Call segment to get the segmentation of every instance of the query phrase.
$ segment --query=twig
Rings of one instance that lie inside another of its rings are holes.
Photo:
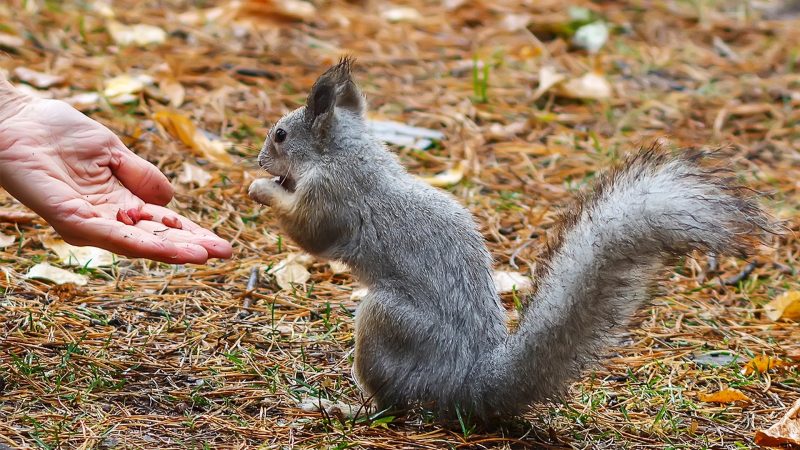
[[[519,270],[519,268],[516,263],[515,260],[519,253],[523,250],[530,246],[533,242],[533,240],[528,240],[528,241],[514,250],[509,260],[509,265],[513,268],[517,270]]]
[[[736,275],[727,279],[722,280],[723,285],[735,285],[750,275],[757,266],[757,262],[750,262]]]
[[[243,300],[242,307],[237,314],[237,319],[242,319],[249,314],[248,310],[252,304],[253,298],[250,294],[256,287],[258,283],[259,279],[259,266],[255,265],[257,266],[252,267],[247,285],[246,284],[246,289],[243,295]]]

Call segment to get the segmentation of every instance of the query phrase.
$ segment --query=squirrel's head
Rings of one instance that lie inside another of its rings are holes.
[[[295,110],[281,118],[271,129],[259,154],[258,162],[261,167],[271,174],[280,177],[277,181],[281,186],[290,191],[294,191],[298,182],[310,168],[317,167],[319,162],[339,146],[331,145],[337,140],[348,139],[340,134],[354,127],[353,132],[358,132],[363,128],[366,103],[363,95],[351,76],[352,58],[345,57],[319,77],[314,84],[308,97],[306,105]]]

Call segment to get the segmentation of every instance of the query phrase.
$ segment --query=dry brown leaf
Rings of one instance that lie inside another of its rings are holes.
[[[786,291],[764,306],[765,313],[769,319],[773,321],[784,320],[800,321],[800,291]]]
[[[755,437],[755,444],[768,447],[795,448],[800,448],[800,399],[798,399],[782,418],[768,429],[761,431],[757,431]]]
[[[29,223],[34,221],[39,216],[30,212],[7,210],[0,209],[0,222],[11,223]]]
[[[527,290],[533,284],[530,278],[518,272],[499,271],[495,271],[493,275],[494,284],[499,294],[512,292],[516,290],[518,292]]]
[[[310,279],[311,275],[307,269],[313,262],[313,257],[304,253],[289,253],[286,257],[267,272],[274,276],[278,285],[284,290],[291,290],[294,285],[304,285]]]
[[[47,263],[39,263],[32,267],[25,276],[25,278],[32,279],[38,279],[51,281],[57,284],[74,284],[80,286],[88,284],[88,278],[83,275],[74,273],[51,265]]]
[[[183,171],[178,178],[178,182],[185,184],[193,184],[199,187],[205,186],[212,180],[212,175],[200,167],[185,161],[182,165]]]
[[[704,402],[715,403],[728,404],[736,402],[751,402],[751,399],[747,395],[736,389],[726,389],[709,394],[701,393],[698,396],[699,400]]]
[[[5,33],[0,33],[0,46],[10,48],[17,48],[25,46],[25,40],[21,37]]]
[[[108,23],[107,28],[112,38],[116,44],[124,46],[132,45],[145,46],[152,44],[160,44],[165,42],[167,35],[166,31],[156,26],[144,24],[125,25],[113,20]]]
[[[113,265],[115,259],[114,255],[106,250],[94,247],[88,246],[79,247],[71,245],[59,239],[46,239],[42,241],[43,246],[53,251],[59,258],[61,263],[67,266],[76,266],[81,267],[94,268]]]
[[[388,21],[393,23],[400,22],[416,22],[422,19],[421,13],[412,7],[393,7],[385,9],[381,12],[381,16]]]
[[[99,103],[101,98],[99,94],[95,92],[88,92],[84,93],[80,93],[61,99],[77,109],[84,111],[99,107]]]
[[[139,99],[135,94],[139,93],[144,89],[146,85],[152,84],[153,81],[151,77],[144,75],[133,75],[124,74],[113,78],[106,80],[103,95],[113,104],[119,104],[128,103]]]
[[[310,20],[317,16],[317,10],[315,6],[309,2],[297,0],[246,0],[242,2],[237,14],[237,18],[244,19],[275,18],[276,16],[289,19],[300,20]]]
[[[565,75],[561,74],[552,66],[543,66],[539,72],[539,84],[536,91],[533,96],[534,101],[540,97],[554,86],[562,82],[567,78]]]
[[[223,166],[229,166],[233,164],[233,159],[225,150],[226,144],[221,141],[212,141],[201,132],[188,117],[178,112],[166,111],[160,111],[153,114],[153,119],[163,126],[169,134],[178,139],[194,151],[198,155]]]
[[[183,104],[185,99],[185,89],[181,83],[172,77],[168,77],[159,81],[159,88],[164,95],[169,99],[170,106],[177,108]]]
[[[605,78],[598,74],[590,72],[578,78],[573,79],[561,84],[559,92],[562,96],[579,99],[605,99],[611,97],[611,86]]]
[[[754,373],[763,373],[774,368],[782,367],[786,364],[778,358],[767,356],[766,354],[762,354],[755,357],[745,364],[741,372],[746,375],[750,375]]]
[[[63,76],[49,74],[32,70],[24,67],[18,67],[14,69],[13,73],[19,80],[41,89],[46,89],[52,86],[62,83],[65,80]]]
[[[4,248],[14,244],[15,240],[16,242],[16,237],[12,235],[8,235],[0,233],[0,248]]]

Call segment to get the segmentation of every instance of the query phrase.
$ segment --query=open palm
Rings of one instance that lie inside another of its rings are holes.
[[[0,184],[12,195],[40,215],[68,242],[74,245],[91,245],[131,257],[140,257],[171,263],[203,263],[210,257],[230,257],[232,250],[229,243],[185,218],[163,207],[172,199],[173,191],[169,181],[156,167],[133,153],[108,129],[61,101],[32,99],[0,122]],[[117,210],[136,208],[153,215],[153,220],[143,220],[132,226],[116,221]],[[160,222],[164,216],[178,216],[183,229],[168,228]]]

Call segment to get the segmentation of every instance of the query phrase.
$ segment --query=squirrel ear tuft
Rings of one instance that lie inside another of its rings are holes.
[[[336,102],[336,106],[350,111],[362,117],[366,110],[366,103],[365,98],[360,89],[352,77],[352,66],[355,60],[351,57],[345,55],[334,68],[338,73]]]
[[[307,101],[307,110],[310,114],[309,121],[313,121],[318,116],[334,106],[350,111],[362,117],[366,109],[366,101],[360,89],[352,78],[351,70],[354,59],[346,55],[334,66],[330,68],[318,78],[313,87]]]

